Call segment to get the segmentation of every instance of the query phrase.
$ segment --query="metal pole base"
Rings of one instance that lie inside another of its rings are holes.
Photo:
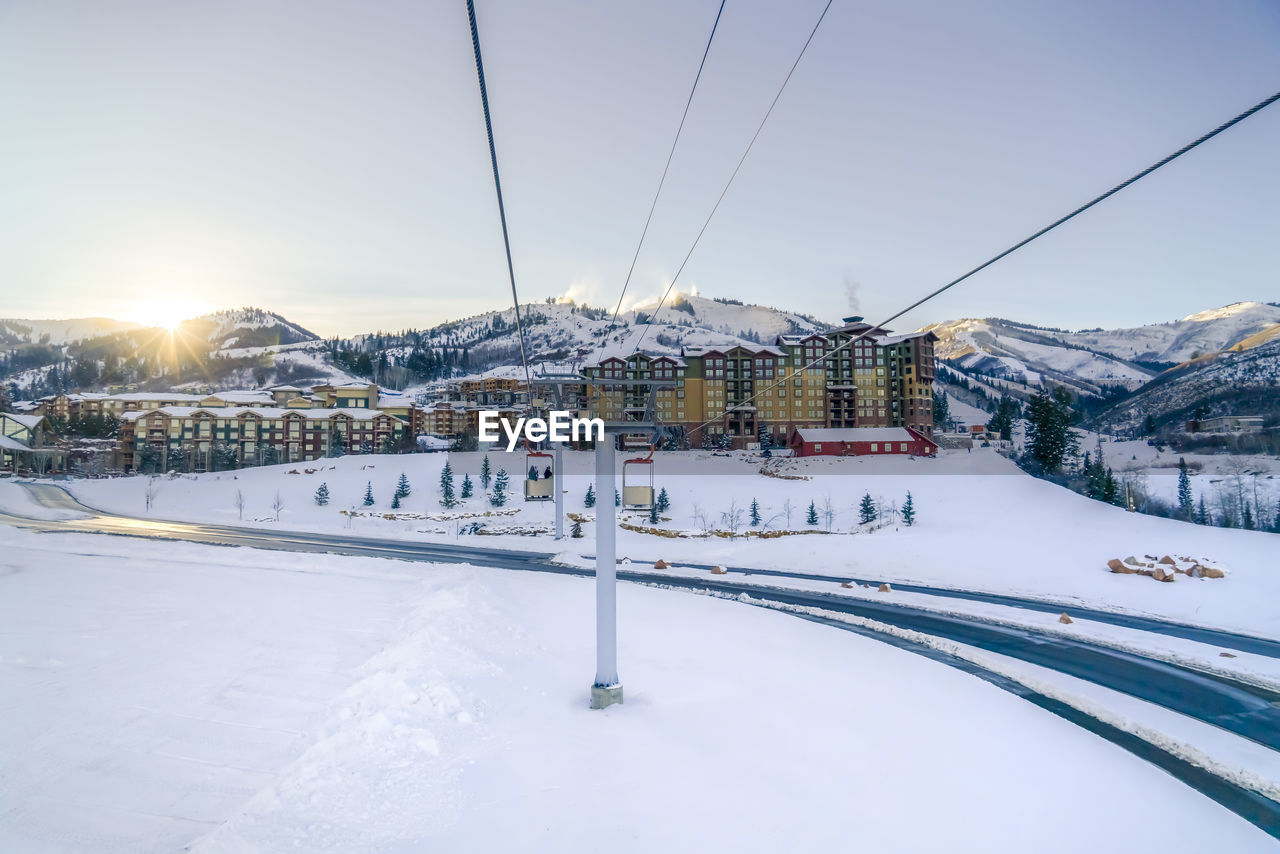
[[[591,689],[590,709],[604,709],[611,705],[623,703],[623,688],[621,684],[616,684],[607,686],[593,685]]]

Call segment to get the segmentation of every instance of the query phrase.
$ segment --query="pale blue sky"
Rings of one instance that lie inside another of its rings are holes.
[[[430,324],[510,304],[464,2],[0,2],[0,316],[144,316],[155,294],[174,309],[260,305],[329,335]],[[849,282],[856,282],[860,314],[883,317],[1280,87],[1280,4],[1265,2],[957,2],[870,4],[838,0],[687,269],[681,286],[837,319],[849,311]],[[528,300],[572,292],[599,306],[616,299],[718,2],[477,1],[518,281]],[[1235,300],[1280,300],[1280,106],[1275,106],[895,325],[904,328],[958,316],[996,315],[1068,328],[1163,321]],[[655,296],[678,265],[824,2],[729,2],[633,284],[636,297]]]

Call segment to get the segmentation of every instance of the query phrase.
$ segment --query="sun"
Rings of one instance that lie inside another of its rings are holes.
[[[182,300],[160,299],[149,299],[135,303],[127,318],[143,326],[163,329],[172,332],[178,329],[182,322],[205,313],[203,307],[195,303]]]

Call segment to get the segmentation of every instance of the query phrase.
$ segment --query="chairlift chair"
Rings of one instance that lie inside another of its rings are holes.
[[[647,457],[624,460],[623,468],[622,506],[628,509],[649,509],[653,506],[655,499],[653,454],[655,446],[651,445]]]
[[[546,501],[554,499],[554,468],[552,477],[542,477],[543,465],[553,468],[554,456],[550,453],[531,450],[526,441],[526,460],[524,484],[524,501]],[[539,476],[537,480],[527,477],[531,468],[538,472]]]

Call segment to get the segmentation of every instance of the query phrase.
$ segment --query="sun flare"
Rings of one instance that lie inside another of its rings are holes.
[[[136,303],[128,315],[128,319],[147,327],[160,328],[173,332],[186,320],[196,317],[206,312],[202,307],[192,302],[173,300],[147,300]]]

